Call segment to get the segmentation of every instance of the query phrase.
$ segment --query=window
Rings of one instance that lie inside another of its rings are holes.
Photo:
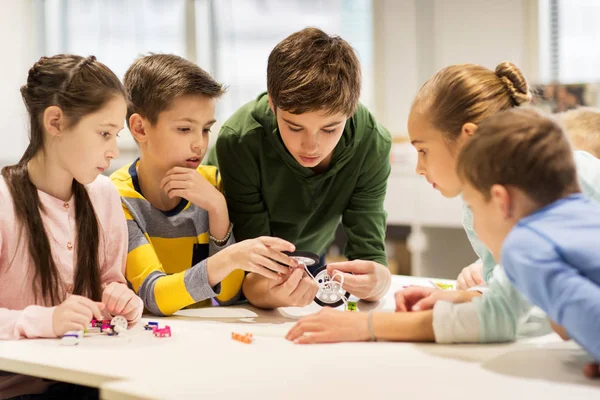
[[[266,90],[266,72],[268,55],[274,46],[291,33],[309,26],[315,26],[331,34],[338,34],[350,43],[358,53],[363,71],[363,90],[361,101],[369,107],[372,103],[372,89],[371,74],[373,61],[372,50],[372,17],[371,2],[366,0],[222,0],[214,2],[214,59],[212,65],[216,78],[230,86],[228,93],[220,103],[220,120],[226,118],[239,107],[254,98],[261,92]]]
[[[598,22],[600,18],[600,2],[596,0],[539,0],[540,42],[540,79],[542,83],[554,82],[567,83],[595,83],[600,81],[600,54],[597,50],[597,45],[600,41],[600,26]]]
[[[92,54],[112,69],[121,78],[134,59],[150,52],[163,52],[177,54],[197,63],[230,89],[219,103],[217,119],[224,121],[239,107],[266,89],[266,69],[269,52],[282,39],[293,32],[308,26],[316,26],[331,34],[338,34],[348,41],[357,51],[363,70],[363,91],[361,100],[368,106],[373,104],[372,81],[373,59],[371,0],[127,0],[34,0],[40,28],[37,35],[39,56],[65,52],[87,55]],[[122,150],[137,151],[130,134],[121,134],[120,145]],[[131,157],[121,162],[129,162]]]

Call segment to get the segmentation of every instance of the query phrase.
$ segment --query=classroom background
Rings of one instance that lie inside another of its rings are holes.
[[[0,38],[2,45],[0,71],[0,166],[17,162],[27,143],[27,117],[18,88],[25,83],[27,70],[40,56],[66,52],[85,56],[93,54],[121,77],[134,59],[150,52],[173,53],[194,61],[229,88],[217,105],[217,119],[222,123],[239,107],[266,89],[266,68],[269,51],[284,37],[307,26],[316,26],[331,34],[339,34],[356,49],[362,65],[363,83],[361,100],[393,135],[392,168],[385,205],[388,213],[387,251],[392,274],[455,278],[462,268],[476,259],[461,226],[460,199],[446,200],[415,173],[416,153],[407,141],[406,123],[411,102],[423,82],[436,71],[450,64],[477,63],[493,69],[499,62],[510,61],[519,66],[539,95],[536,104],[547,111],[563,111],[581,104],[599,106],[600,54],[596,49],[600,38],[600,1],[592,0],[184,0],[0,0]],[[121,132],[120,143],[121,157],[113,162],[107,174],[137,158],[137,147],[128,132]],[[329,261],[338,260],[343,252],[344,239],[341,230],[327,255]],[[213,144],[219,129],[216,125],[211,138]]]

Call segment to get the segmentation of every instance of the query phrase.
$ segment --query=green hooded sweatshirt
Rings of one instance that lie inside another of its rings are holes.
[[[391,136],[385,128],[379,124],[362,104],[353,116],[347,120],[343,134],[336,147],[328,170],[320,174],[300,165],[287,150],[281,138],[274,113],[270,110],[267,93],[263,93],[256,99],[241,107],[222,127],[215,147],[208,156],[208,164],[219,166],[230,217],[234,227],[234,234],[237,241],[264,236],[280,237],[294,244],[298,250],[307,251],[322,255],[331,243],[340,220],[348,240],[344,253],[348,259],[372,260],[387,266],[385,247],[386,212],[383,206],[390,169]]]

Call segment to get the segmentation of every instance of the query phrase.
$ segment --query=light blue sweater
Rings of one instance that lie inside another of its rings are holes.
[[[477,237],[473,229],[473,217],[469,209],[465,207],[463,214],[463,224],[473,248],[483,262],[484,276],[489,289],[481,297],[475,298],[473,302],[479,323],[478,327],[480,342],[493,342],[510,341],[516,338],[519,324],[527,318],[533,306],[527,299],[518,292],[510,282],[502,268],[498,268],[490,252]],[[583,151],[576,151],[574,154],[580,185],[583,192],[588,198],[600,204],[600,160]]]
[[[565,328],[569,336],[589,352],[596,360],[600,359],[600,206],[592,203],[581,194],[575,194],[551,204],[520,220],[504,241],[501,253],[501,261],[508,278],[521,293],[547,314],[549,318]]]

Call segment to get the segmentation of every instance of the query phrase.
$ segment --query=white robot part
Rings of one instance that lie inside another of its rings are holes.
[[[127,319],[123,316],[117,316],[113,317],[110,324],[114,327],[114,331],[120,334],[121,333],[126,332],[128,327],[128,323]]]

